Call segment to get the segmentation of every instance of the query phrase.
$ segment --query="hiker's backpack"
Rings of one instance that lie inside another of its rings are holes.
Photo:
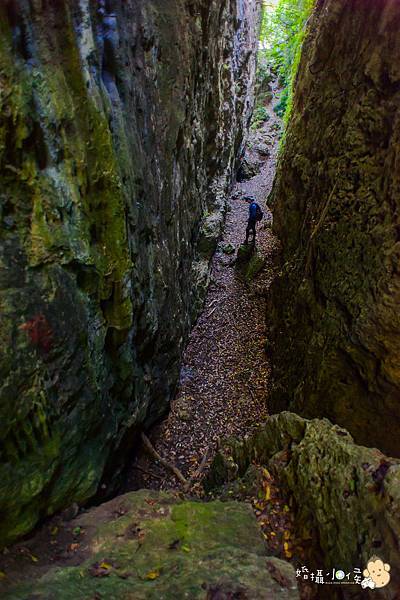
[[[256,210],[256,221],[261,221],[263,217],[263,213],[259,205],[257,205]]]

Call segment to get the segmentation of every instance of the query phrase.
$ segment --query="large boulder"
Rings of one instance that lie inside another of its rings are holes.
[[[249,155],[242,158],[239,168],[237,172],[237,177],[236,175],[237,182],[243,182],[251,179],[260,173],[262,162],[256,160]]]
[[[24,565],[24,557],[17,553],[13,563],[8,561],[8,573],[15,579],[9,584],[2,583],[2,598],[9,600],[27,600],[31,598],[66,600],[86,600],[90,598],[149,600],[176,600],[185,598],[204,600],[227,600],[236,598],[250,600],[298,600],[299,596],[293,567],[281,560],[267,556],[262,536],[250,506],[242,503],[217,501],[208,503],[180,500],[176,495],[143,490],[122,496],[79,517],[69,524],[69,529],[81,532],[81,548],[76,556],[70,559],[71,566],[62,566],[49,562],[43,566],[40,561],[18,573],[18,560]]]
[[[254,279],[265,266],[265,256],[260,251],[258,247],[255,243],[251,242],[246,244],[241,244],[238,249],[236,261],[236,265],[238,270],[246,282],[249,283]]]
[[[376,554],[390,564],[392,580],[389,592],[395,592],[400,586],[400,551],[398,543],[400,536],[400,461],[383,455],[379,450],[356,445],[348,432],[325,419],[306,420],[293,413],[285,412],[273,416],[251,436],[243,440],[228,440],[223,444],[212,465],[207,484],[209,490],[244,477],[247,488],[253,472],[252,463],[267,466],[278,478],[283,488],[292,499],[296,507],[296,528],[300,537],[311,540],[308,560],[317,568],[331,569],[339,567],[343,569],[364,568],[369,558]]]

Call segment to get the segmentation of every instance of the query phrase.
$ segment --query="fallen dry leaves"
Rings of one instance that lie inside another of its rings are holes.
[[[149,437],[156,450],[165,460],[176,465],[187,479],[194,478],[195,483],[191,493],[202,495],[201,479],[207,468],[196,478],[196,473],[207,451],[206,463],[208,467],[214,456],[219,440],[228,436],[241,437],[250,433],[268,417],[267,404],[270,368],[265,350],[267,330],[266,319],[266,295],[274,275],[273,258],[278,250],[278,243],[267,225],[272,217],[265,203],[273,181],[278,140],[273,126],[278,119],[271,109],[271,120],[265,124],[265,133],[272,141],[270,158],[265,159],[260,174],[248,181],[237,185],[230,199],[223,239],[212,261],[212,277],[202,314],[192,332],[183,358],[179,388],[168,417],[150,433]],[[233,263],[232,256],[225,254],[221,248],[231,244],[237,249],[244,240],[248,214],[248,205],[242,198],[249,193],[255,195],[265,215],[257,234],[257,247],[266,259],[265,267],[253,282],[247,285]],[[135,462],[127,489],[147,488],[160,489],[180,488],[175,476],[141,452]]]

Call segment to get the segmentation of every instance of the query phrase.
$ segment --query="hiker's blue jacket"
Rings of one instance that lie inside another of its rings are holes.
[[[257,206],[258,206],[256,202],[252,202],[249,207],[249,219],[252,220],[256,220],[257,210]]]

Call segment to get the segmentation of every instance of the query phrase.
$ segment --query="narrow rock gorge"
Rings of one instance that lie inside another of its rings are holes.
[[[286,407],[308,417],[324,416],[348,429],[359,443],[377,446],[392,455],[399,456],[400,402],[399,323],[399,184],[400,48],[398,34],[400,19],[399,4],[394,1],[326,0],[318,3],[310,21],[297,77],[293,107],[271,201],[274,207],[275,229],[283,243],[283,269],[274,285],[271,305],[273,326],[271,347],[275,369],[275,384],[269,408],[274,412]]]
[[[1,147],[1,317],[0,380],[1,397],[0,538],[3,544],[30,530],[40,518],[74,502],[82,503],[95,494],[103,477],[109,483],[118,476],[138,428],[149,425],[166,411],[177,381],[181,353],[190,328],[201,307],[209,273],[208,265],[221,228],[224,204],[251,115],[259,9],[258,2],[183,0],[122,1],[68,0],[53,3],[43,0],[14,0],[0,4]]]
[[[400,1],[396,0],[46,0],[6,0],[0,6],[0,538],[0,595],[11,600],[181,600],[398,600],[400,596],[400,427],[399,300]]]

